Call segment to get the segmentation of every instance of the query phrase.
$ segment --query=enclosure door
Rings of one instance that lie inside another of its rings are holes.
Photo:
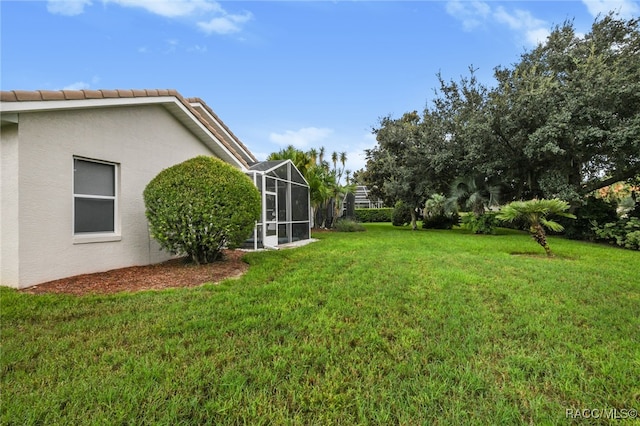
[[[277,206],[277,193],[267,192],[265,190],[265,200],[264,237],[263,242],[264,246],[274,247],[278,245]]]

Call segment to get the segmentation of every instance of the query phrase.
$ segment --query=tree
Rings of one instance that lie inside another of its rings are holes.
[[[225,246],[231,248],[237,246],[249,237],[261,213],[261,201],[259,191],[245,174],[220,160],[212,157],[199,156],[161,171],[146,187],[143,194],[151,235],[165,249],[174,254],[186,255],[197,264],[208,263],[217,260]]]
[[[518,62],[510,67],[496,67],[495,72],[496,86],[490,90],[478,82],[471,66],[469,76],[448,83],[439,75],[440,87],[420,117],[415,111],[404,114],[400,120],[385,116],[374,130],[378,145],[367,152],[367,171],[357,175],[389,206],[398,200],[417,205],[431,194],[447,192],[446,184],[465,176],[481,176],[502,182],[501,195],[506,200],[558,197],[578,206],[590,192],[611,184],[640,176],[640,19],[621,20],[612,14],[595,21],[589,33],[583,36],[576,33],[572,23],[566,22],[553,30],[546,42],[523,54]]]
[[[337,153],[336,151],[332,153],[333,170],[330,171],[332,178],[329,186],[334,209],[333,214],[334,219],[340,216],[342,200],[346,194],[354,191],[354,186],[349,184],[348,177],[345,185],[342,184],[342,178],[345,171],[347,156],[346,152]]]
[[[417,112],[405,113],[400,119],[394,119],[387,117],[380,119],[380,126],[372,131],[376,134],[378,146],[366,151],[368,174],[364,176],[374,195],[379,196],[384,199],[386,204],[394,204],[398,201],[402,201],[410,210],[412,229],[417,229],[417,217],[416,210],[420,208],[427,191],[428,180],[424,178],[429,169],[429,164],[422,161],[424,152],[422,145],[424,141],[421,126],[421,119]]]
[[[287,147],[277,152],[269,154],[266,161],[283,160],[291,160],[293,163],[303,176],[306,176],[307,170],[314,165],[315,161],[314,157],[312,157],[312,152],[305,153],[305,152],[295,148],[292,144]]]
[[[552,253],[547,241],[545,227],[558,233],[564,229],[562,225],[550,219],[549,216],[559,216],[576,219],[576,217],[572,214],[566,212],[570,208],[568,203],[559,199],[534,199],[527,201],[515,201],[503,207],[497,217],[500,220],[510,222],[521,221],[529,227],[529,231],[533,239],[545,249],[546,255],[551,257]]]
[[[497,68],[495,75],[499,86],[491,93],[492,129],[498,144],[491,146],[485,145],[483,150],[499,155],[500,150],[505,153],[502,160],[504,173],[516,182],[518,197],[527,196],[559,197],[575,202],[594,190],[640,174],[640,35],[638,18],[624,21],[609,15],[594,23],[590,32],[582,37],[576,34],[572,24],[567,22],[553,30],[546,43],[525,54],[513,68]]]
[[[415,229],[416,212],[430,195],[449,192],[451,183],[456,177],[485,171],[484,162],[477,160],[470,148],[485,140],[489,130],[483,107],[486,103],[486,89],[478,83],[471,68],[471,77],[462,79],[460,83],[453,82],[447,83],[439,76],[440,89],[431,107],[426,107],[421,117],[414,111],[403,115],[400,119],[382,118],[379,127],[373,129],[379,146],[367,151],[367,170],[358,174],[358,178],[366,182],[374,195],[384,200],[386,205],[392,205],[399,200],[412,207],[414,218],[411,225]]]
[[[329,163],[324,160],[325,150],[324,146],[317,150],[313,148],[307,152],[298,149],[291,145],[283,149],[269,155],[266,160],[291,160],[304,177],[309,185],[313,222],[313,226],[325,226],[325,219],[317,220],[317,212],[326,207],[332,199],[333,212],[334,218],[340,214],[340,202],[346,193],[353,190],[353,184],[342,185],[341,180],[344,173],[347,159],[346,153],[332,152],[333,169],[331,169]]]

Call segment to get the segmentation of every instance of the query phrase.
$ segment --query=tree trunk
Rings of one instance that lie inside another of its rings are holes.
[[[410,210],[411,218],[411,225],[413,231],[417,230],[417,217],[416,213],[415,208],[413,208]]]
[[[533,239],[545,249],[547,256],[552,256],[551,250],[547,242],[546,233],[542,225],[538,223],[539,224],[532,225],[530,230]]]

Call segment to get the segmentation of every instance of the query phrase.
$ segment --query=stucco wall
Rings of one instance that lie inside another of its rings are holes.
[[[4,285],[25,287],[51,280],[79,274],[103,271],[116,268],[160,262],[170,257],[149,237],[142,194],[147,183],[163,169],[197,155],[211,155],[211,151],[161,106],[145,106],[108,108],[86,110],[22,113],[19,117],[19,259],[18,263],[20,279],[17,284],[2,281]],[[119,164],[120,189],[119,194],[120,241],[88,243],[78,244],[73,234],[72,212],[73,208],[73,155]]]
[[[1,134],[0,155],[0,284],[6,285],[17,286],[19,279],[19,269],[18,254],[19,242],[18,209],[19,195],[18,188],[18,126],[13,124],[3,126],[0,130]]]

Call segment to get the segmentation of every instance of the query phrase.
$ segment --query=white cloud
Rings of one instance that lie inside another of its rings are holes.
[[[491,9],[487,3],[476,0],[469,1],[451,0],[446,5],[446,9],[447,13],[461,21],[463,23],[463,27],[467,32],[482,25],[490,13]]]
[[[91,85],[88,83],[80,81],[81,82],[75,82],[68,85],[62,88],[64,89],[61,90],[86,90],[90,89]]]
[[[92,4],[91,0],[48,0],[47,5],[47,9],[50,13],[62,15],[67,16],[73,16],[83,14],[85,6],[89,6]]]
[[[495,23],[506,25],[511,30],[521,34],[520,38],[530,45],[535,45],[546,40],[547,37],[550,33],[548,24],[544,21],[534,17],[529,11],[518,9],[512,12],[508,12],[504,7],[500,6],[494,8],[489,3],[477,0],[466,1],[458,0],[451,0],[446,3],[446,12],[461,22],[464,30],[469,31]]]
[[[82,81],[75,82],[65,86],[60,90],[87,90],[94,86],[100,82],[100,77],[96,76],[95,76],[91,78],[91,82],[89,83]]]
[[[366,167],[366,156],[365,149],[372,149],[377,146],[377,141],[375,135],[370,132],[363,135],[355,150],[348,152],[347,157],[347,168],[353,172],[357,171]]]
[[[493,15],[496,21],[507,25],[510,29],[522,32],[527,42],[532,45],[544,42],[550,33],[548,26],[545,21],[536,18],[528,11],[516,9],[512,14],[508,12],[500,5],[495,11]]]
[[[169,18],[193,18],[197,27],[208,34],[231,34],[241,32],[243,24],[253,19],[253,15],[247,11],[235,14],[227,12],[216,0],[96,0],[106,4],[113,4],[127,8],[141,8],[150,13]],[[85,7],[92,5],[92,0],[48,0],[47,8],[50,13],[71,16],[78,15],[84,13]]]
[[[629,19],[640,15],[640,6],[636,1],[626,0],[583,0],[583,2],[587,8],[590,14],[594,17],[607,15],[611,11],[618,12],[623,19]]]
[[[550,30],[543,28],[539,28],[537,29],[533,29],[527,30],[525,36],[527,41],[529,45],[536,46],[536,45],[545,43],[550,34]]]
[[[104,4],[113,3],[125,7],[137,7],[142,8],[152,13],[162,16],[171,18],[188,16],[196,14],[211,12],[219,12],[223,10],[217,1],[203,0],[103,0]]]
[[[227,14],[223,11],[223,16],[213,18],[208,21],[198,22],[198,27],[206,33],[209,34],[213,33],[222,34],[230,34],[239,32],[242,30],[241,25],[251,20],[254,16],[249,12],[245,12],[242,14]]]
[[[307,128],[302,128],[296,131],[288,130],[283,133],[270,133],[269,137],[270,141],[282,146],[292,145],[297,148],[302,149],[313,146],[319,145],[333,133],[332,129],[327,128],[305,127]]]

